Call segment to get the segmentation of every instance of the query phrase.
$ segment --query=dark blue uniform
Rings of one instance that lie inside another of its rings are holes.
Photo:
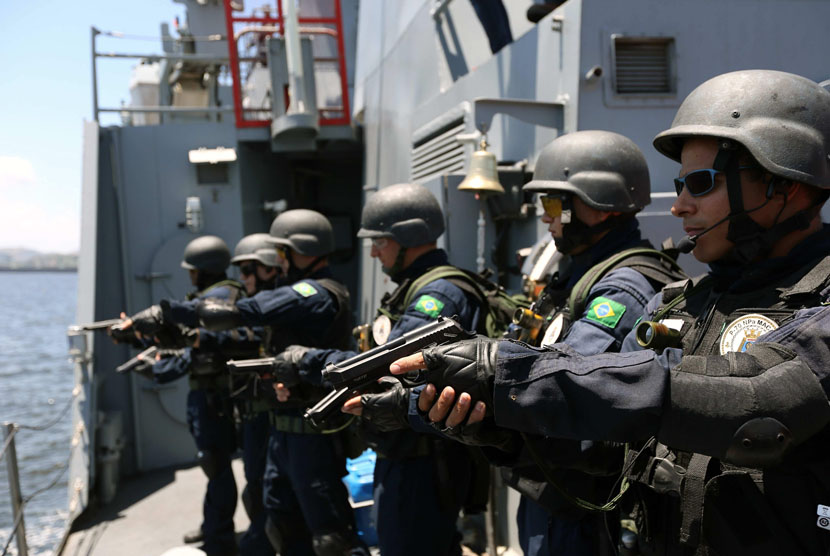
[[[348,501],[348,493],[341,479],[345,474],[345,457],[335,435],[320,434],[306,426],[302,418],[302,410],[306,404],[299,399],[301,388],[292,389],[292,399],[272,413],[266,465],[263,482],[263,502],[271,523],[269,536],[277,535],[282,546],[280,554],[285,556],[313,555],[312,538],[354,529],[354,517]],[[337,298],[317,280],[331,278],[329,269],[324,269],[295,284],[261,292],[236,304],[245,324],[269,326],[271,330],[271,350],[276,352],[290,344],[319,345],[342,311]],[[347,341],[341,338],[332,341]]]
[[[570,326],[559,340],[584,355],[619,351],[626,336],[641,316],[647,303],[656,293],[655,284],[633,268],[623,267],[609,272],[592,287],[586,298],[585,308],[581,315],[569,316]],[[539,497],[544,498],[544,506],[523,494],[517,516],[519,540],[525,556],[588,555],[598,553],[598,542],[605,537],[601,522],[556,494],[550,487]],[[558,484],[566,485],[569,494],[595,501],[601,498],[605,501],[622,464],[623,446],[613,447],[589,441],[576,442],[566,448],[560,441],[545,447],[545,438],[531,438],[538,450],[543,453],[550,451],[555,458],[546,458],[555,472]],[[564,299],[581,277],[595,265],[624,250],[644,246],[636,220],[632,220],[607,235],[587,250],[559,264],[562,271],[549,286],[561,291]],[[532,460],[515,465],[513,469],[504,471],[507,484],[519,486],[521,476],[544,484],[545,480]],[[604,461],[599,471],[593,460],[598,458]],[[538,487],[532,487],[533,493],[539,493]]]
[[[667,348],[661,353],[638,349],[632,333],[624,342],[623,353],[585,356],[567,344],[556,344],[551,351],[539,352],[516,343],[501,342],[495,380],[494,403],[496,423],[502,427],[551,437],[644,443],[631,451],[627,473],[639,496],[638,523],[641,550],[657,554],[691,553],[708,548],[718,553],[825,554],[830,546],[830,533],[815,525],[815,508],[830,496],[825,480],[830,470],[826,399],[830,389],[828,366],[827,311],[819,307],[828,301],[830,257],[830,229],[826,228],[800,243],[786,256],[742,267],[715,264],[707,277],[666,289],[647,305],[644,319],[656,318],[679,328],[683,348]],[[772,445],[740,439],[757,433],[735,431],[738,425],[754,416],[783,422],[792,429],[779,433]],[[793,350],[796,356],[775,356],[763,345],[747,350],[765,327],[781,327],[761,337]],[[817,382],[813,389],[803,372]],[[656,471],[662,485],[653,482]]]
[[[236,449],[236,437],[232,406],[225,376],[220,376],[224,366],[224,359],[215,355],[210,349],[197,349],[185,348],[179,356],[162,359],[154,365],[153,372],[157,382],[168,382],[190,373],[191,388],[187,400],[187,421],[199,453],[199,462],[209,479],[203,505],[203,522],[204,550],[208,553],[229,553],[236,550],[233,519],[237,501],[237,489],[231,466],[232,456]],[[186,302],[170,301],[170,307],[174,318],[183,325],[199,326],[195,315],[195,308],[199,301],[210,298],[224,300],[237,299],[241,286],[222,283],[204,290]]]
[[[268,411],[269,406],[263,401],[236,398],[237,382],[231,381],[231,392],[241,420],[238,432],[242,450],[242,457],[246,482],[241,497],[250,521],[250,526],[239,540],[239,548],[241,553],[247,556],[274,556],[274,550],[265,532],[266,514],[262,503],[263,495],[263,483],[270,426]],[[199,349],[220,353],[227,359],[240,359],[255,358],[261,355],[260,350],[264,337],[263,327],[244,327],[235,330],[214,332],[200,327],[199,334]]]
[[[374,507],[380,550],[384,556],[408,555],[417,556],[429,555],[440,556],[460,554],[460,537],[456,528],[456,521],[469,487],[471,461],[465,447],[453,442],[408,430],[382,433],[369,430],[364,422],[362,432],[379,454],[374,474]],[[478,301],[469,297],[456,285],[446,279],[438,279],[424,286],[414,297],[414,301],[399,314],[400,318],[393,324],[388,342],[440,316],[457,316],[460,324],[470,331],[476,328],[480,310]],[[448,265],[446,254],[440,249],[423,254],[393,280],[399,284],[409,283],[435,266]],[[352,356],[355,352],[336,352],[316,350],[306,355],[302,365],[309,369],[321,370],[323,359],[333,363]],[[319,380],[319,373],[310,373],[309,380]]]

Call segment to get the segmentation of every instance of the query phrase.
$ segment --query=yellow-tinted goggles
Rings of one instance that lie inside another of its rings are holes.
[[[285,247],[277,245],[275,248],[276,251],[278,256],[283,260],[287,260],[287,250]]]
[[[571,197],[567,195],[558,194],[560,195],[541,195],[541,201],[545,214],[552,219],[559,218],[562,224],[567,224],[571,222]]]
[[[545,195],[541,197],[541,201],[544,211],[549,217],[554,218],[561,216],[563,208],[563,205],[561,197],[554,197]]]

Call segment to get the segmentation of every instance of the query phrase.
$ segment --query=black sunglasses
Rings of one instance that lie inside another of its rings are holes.
[[[246,276],[253,275],[256,271],[257,266],[256,263],[249,263],[240,265],[239,269],[241,275]]]
[[[684,187],[688,190],[689,194],[693,197],[699,197],[708,194],[716,186],[715,176],[724,172],[713,169],[701,169],[690,172],[682,177],[673,179],[677,195],[680,195]],[[759,166],[740,166],[738,170],[759,169]]]

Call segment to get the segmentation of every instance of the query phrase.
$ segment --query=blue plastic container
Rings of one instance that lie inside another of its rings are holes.
[[[377,546],[377,534],[374,520],[373,507],[373,477],[376,458],[376,454],[371,449],[367,449],[364,453],[354,459],[347,459],[347,468],[348,474],[343,479],[349,493],[351,505],[353,509],[358,532],[366,544],[370,546]]]

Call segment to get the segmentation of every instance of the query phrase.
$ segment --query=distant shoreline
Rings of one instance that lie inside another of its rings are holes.
[[[0,272],[56,272],[73,273],[77,273],[77,268],[42,268],[30,267],[8,268],[4,268],[0,267]]]

